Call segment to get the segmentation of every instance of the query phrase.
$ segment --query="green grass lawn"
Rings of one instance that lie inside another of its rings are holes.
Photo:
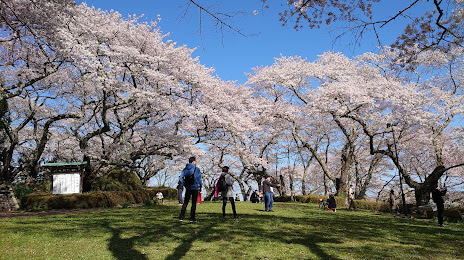
[[[274,212],[264,212],[264,204],[253,204],[249,202],[238,202],[237,209],[241,218],[237,220],[221,218],[221,203],[207,202],[197,206],[197,223],[191,224],[187,221],[181,222],[177,219],[180,209],[179,205],[174,204],[70,214],[0,219],[0,259],[181,259],[365,259],[464,259],[464,223],[446,223],[446,228],[436,227],[436,221],[404,219],[374,212],[340,210],[335,213],[324,212],[313,204],[287,203],[274,203]],[[229,203],[226,210],[231,211]]]

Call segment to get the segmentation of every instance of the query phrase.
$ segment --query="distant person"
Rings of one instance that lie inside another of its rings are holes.
[[[353,209],[356,210],[356,207],[354,199],[355,199],[355,194],[353,189],[353,185],[350,185],[348,194],[349,204],[349,209]]]
[[[178,196],[178,200],[179,204],[183,204],[183,188],[184,188],[180,180],[179,180],[176,189],[177,187]]]
[[[260,203],[264,203],[264,198],[262,190],[260,190],[259,193],[259,197]]]
[[[393,188],[390,192],[389,199],[388,198],[389,208],[391,213],[397,213],[397,207],[396,200]]]
[[[438,187],[438,181],[437,181],[433,183],[433,187],[431,191],[432,193],[432,198],[433,200],[436,204],[437,208],[438,226],[440,227],[444,227],[443,221],[444,213],[444,201],[443,196],[446,194],[447,190],[445,187],[443,190],[439,190]]]
[[[259,203],[259,195],[258,190],[256,190],[253,192],[252,193],[250,197],[250,201],[253,203]]]
[[[323,208],[321,209],[325,210],[327,209],[328,202],[327,204],[326,200],[321,198],[320,200],[319,198],[319,208]]]
[[[271,188],[274,187],[275,188],[280,186],[280,184],[277,184],[271,183],[271,179],[270,176],[267,176],[264,181],[263,184],[263,189],[265,205],[265,211],[270,212],[272,212],[273,202],[273,193],[271,192]]]
[[[192,156],[189,158],[189,162],[183,170],[180,176],[180,181],[182,185],[186,188],[185,195],[180,215],[179,217],[180,221],[184,220],[186,209],[191,198],[192,202],[190,214],[190,222],[196,222],[195,214],[196,210],[198,194],[199,190],[201,190],[202,186],[202,182],[201,171],[196,165],[196,158]]]
[[[156,194],[157,199],[158,203],[158,204],[162,204],[164,199],[163,193],[160,191],[159,190]]]
[[[238,217],[236,210],[236,205],[235,205],[233,185],[234,183],[234,178],[230,175],[228,166],[223,166],[220,178],[224,178],[226,186],[225,190],[221,191],[222,198],[223,200],[222,212],[222,216],[225,220],[226,216],[226,212],[225,212],[227,201],[229,200],[231,204],[234,219],[237,219]]]
[[[328,211],[332,212],[336,212],[336,201],[333,194],[330,194],[327,203],[328,201],[327,209],[328,207]]]

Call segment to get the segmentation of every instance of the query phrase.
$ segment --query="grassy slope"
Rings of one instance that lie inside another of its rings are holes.
[[[263,212],[263,204],[254,204],[247,202],[237,203],[237,208],[241,218],[237,221],[230,219],[225,220],[220,219],[221,203],[202,203],[197,209],[199,223],[178,222],[177,217],[181,208],[177,205],[169,205],[101,211],[76,214],[33,217],[22,217],[7,219],[0,219],[0,259],[178,259],[183,257],[187,259],[266,259],[347,259],[464,259],[464,223],[449,223],[445,229],[436,227],[436,221],[408,220],[366,211],[354,211],[340,210],[335,213],[324,212],[312,204],[286,203],[275,203],[273,213]],[[227,210],[231,212],[229,204]]]

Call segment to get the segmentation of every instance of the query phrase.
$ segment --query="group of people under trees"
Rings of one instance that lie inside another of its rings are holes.
[[[187,163],[180,176],[179,181],[177,186],[179,203],[183,205],[178,220],[183,221],[185,217],[186,210],[190,201],[191,201],[191,208],[189,222],[197,222],[195,215],[198,197],[203,185],[201,174],[201,170],[196,165],[196,158],[192,156],[189,159],[189,163]],[[215,196],[217,198],[220,191],[223,202],[222,211],[222,217],[226,219],[226,207],[228,200],[230,203],[232,208],[234,220],[239,218],[236,210],[235,199],[235,194],[233,189],[234,179],[229,172],[229,166],[223,166],[221,174],[216,185]],[[272,212],[273,202],[273,188],[281,187],[280,184],[271,183],[271,177],[267,175],[263,183],[263,191],[265,207],[265,212]],[[258,197],[256,198],[259,202],[259,195],[255,190],[254,194]],[[185,196],[182,198],[182,193],[185,186]]]
[[[196,165],[196,158],[192,156],[181,173],[177,187],[179,196],[179,202],[182,206],[179,217],[180,221],[184,220],[186,210],[190,200],[192,201],[190,216],[190,222],[197,222],[195,215],[198,197],[201,196],[200,192],[203,186],[201,174],[201,170]],[[215,194],[217,198],[220,192],[223,201],[222,212],[222,218],[226,219],[226,210],[227,200],[231,205],[234,219],[239,219],[236,209],[233,187],[234,181],[233,177],[229,172],[229,166],[223,166],[222,171],[216,185]],[[271,176],[266,176],[263,182],[263,192],[259,194],[256,189],[250,198],[253,203],[259,202],[263,196],[266,212],[272,212],[273,204],[273,189],[280,187],[280,184],[271,183]],[[438,222],[438,226],[443,227],[444,205],[444,201],[443,197],[447,192],[446,188],[442,190],[438,190],[438,181],[436,181],[431,191],[433,201],[437,204]],[[324,208],[331,212],[336,212],[336,201],[334,195],[330,193],[327,202],[321,199],[319,202]],[[395,213],[399,212],[399,208],[396,202],[394,191],[391,189],[388,201],[390,212]],[[355,199],[353,187],[354,186],[350,185],[348,196],[349,209],[356,209]],[[185,186],[185,198],[182,198],[182,191]]]

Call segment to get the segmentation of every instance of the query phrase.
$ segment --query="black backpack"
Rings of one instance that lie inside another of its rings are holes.
[[[196,168],[193,173],[187,176],[182,177],[184,178],[184,186],[186,187],[191,186],[193,185],[195,180],[194,176],[195,172]]]
[[[217,185],[219,193],[220,192],[225,191],[227,188],[227,184],[225,180],[225,175],[221,175],[219,179]]]

